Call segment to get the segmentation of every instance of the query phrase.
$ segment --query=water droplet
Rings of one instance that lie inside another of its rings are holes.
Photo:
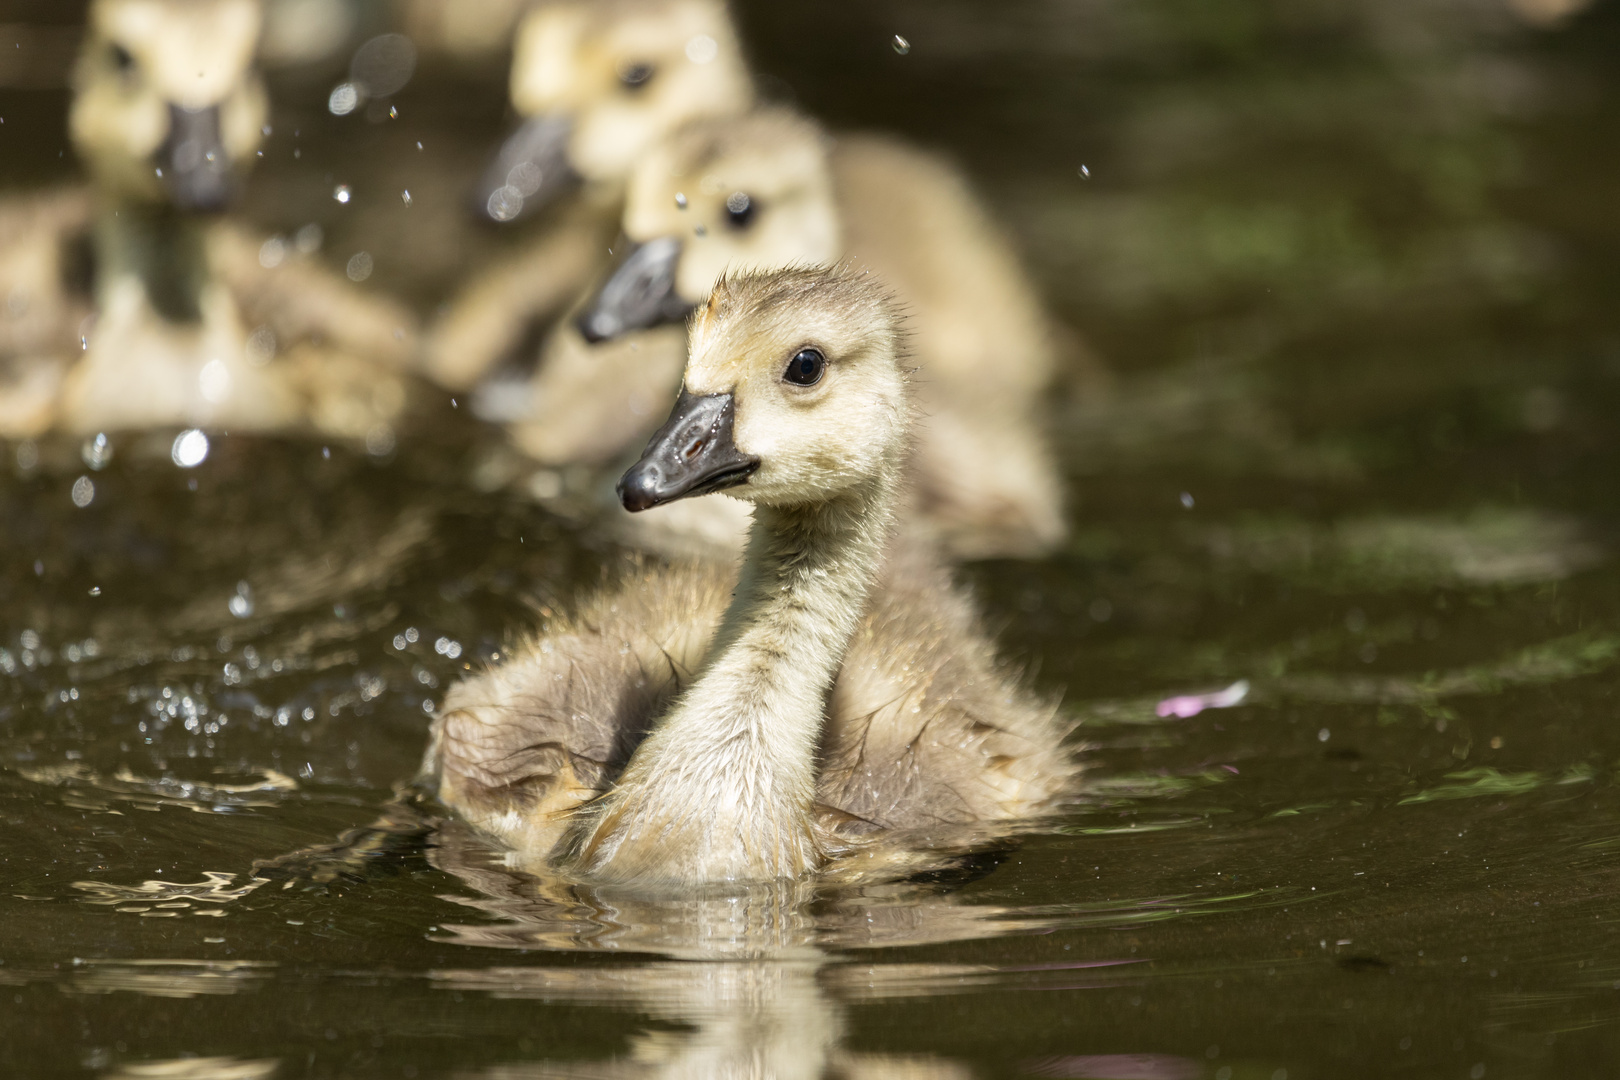
[[[408,207],[412,205],[412,196],[408,189],[401,191],[401,198],[404,205]]]
[[[204,399],[211,403],[218,404],[228,400],[232,390],[232,379],[230,371],[222,360],[216,358],[210,360],[204,365],[199,373],[198,381],[199,389]]]
[[[375,457],[384,457],[393,452],[396,445],[396,436],[391,426],[385,423],[379,423],[372,426],[365,435],[365,444],[368,454]]]
[[[175,439],[171,448],[171,458],[176,465],[182,468],[193,468],[202,463],[209,454],[209,441],[205,433],[197,429],[189,429],[180,433]]]
[[[246,359],[255,366],[261,366],[269,362],[274,356],[277,350],[277,342],[273,329],[267,325],[262,325],[254,330],[249,337],[245,347]]]
[[[254,605],[251,588],[246,580],[237,582],[235,591],[228,602],[228,609],[233,616],[240,618],[246,618],[252,615],[254,610]]]
[[[278,266],[284,261],[286,254],[286,244],[280,237],[272,237],[264,242],[260,248],[258,258],[260,265],[267,269],[272,269]]]
[[[685,54],[690,61],[697,64],[706,64],[714,60],[718,54],[718,45],[714,38],[707,35],[697,35],[688,41],[685,48]]]
[[[350,77],[363,94],[375,98],[388,98],[403,89],[413,76],[417,59],[417,50],[410,38],[403,34],[389,33],[371,38],[357,48],[351,60]]]
[[[374,259],[368,252],[362,251],[352,256],[346,264],[346,274],[351,281],[362,282],[370,277],[374,268]]]
[[[330,92],[328,100],[328,108],[330,113],[339,116],[347,115],[353,112],[360,102],[360,91],[353,83],[345,82],[339,84]]]
[[[93,437],[85,440],[81,447],[81,458],[88,467],[96,471],[104,469],[113,459],[113,449],[106,433],[98,433]]]
[[[539,190],[543,177],[542,171],[536,163],[524,161],[513,166],[507,174],[505,186],[515,189],[519,195],[525,198],[533,195]]]
[[[398,119],[399,113],[396,106],[390,106],[388,115],[390,119]]]
[[[81,476],[74,483],[71,490],[71,498],[74,504],[81,508],[87,507],[93,501],[95,494],[95,485],[88,476]]]
[[[676,207],[683,210],[688,208],[688,200],[684,193],[677,192],[674,198]]]
[[[1084,178],[1089,178],[1091,174],[1087,165],[1083,164],[1079,166],[1079,175]]]
[[[332,198],[342,204],[347,204],[351,199],[351,189],[349,185],[345,184],[339,184],[334,189]]]
[[[1183,491],[1178,498],[1182,506],[1186,509],[1192,509],[1195,505],[1194,497],[1188,492]]]
[[[300,254],[309,255],[316,253],[322,245],[324,238],[324,232],[319,224],[311,223],[300,228],[294,235],[294,245]]]
[[[1328,741],[1331,736],[1330,729],[1323,727],[1325,728],[1320,729],[1317,735],[1319,741],[1324,742]]]
[[[911,44],[906,38],[896,33],[892,39],[892,46],[895,52],[900,55],[907,55],[911,49]]]
[[[504,185],[490,194],[486,203],[487,214],[494,220],[502,222],[513,220],[522,212],[524,197],[520,191],[510,185]]]

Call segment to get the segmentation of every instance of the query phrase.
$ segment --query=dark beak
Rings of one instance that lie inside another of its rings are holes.
[[[635,513],[686,497],[697,496],[743,484],[759,466],[759,459],[742,454],[733,443],[734,398],[730,393],[695,396],[683,390],[666,422],[653,436],[639,461],[620,478],[616,489],[624,508]]]
[[[225,209],[231,195],[232,175],[220,131],[220,111],[217,105],[194,110],[171,104],[169,136],[159,152],[165,178],[174,204],[184,211],[216,212]]]
[[[544,115],[527,120],[507,139],[481,179],[475,193],[475,213],[488,220],[503,223],[528,215],[549,202],[578,179],[567,162],[566,153],[571,124],[569,117]]]
[[[663,237],[632,247],[618,268],[589,302],[577,319],[578,328],[587,341],[594,343],[618,337],[626,333],[684,319],[692,307],[675,292],[675,280],[681,252],[681,242],[673,237]]]

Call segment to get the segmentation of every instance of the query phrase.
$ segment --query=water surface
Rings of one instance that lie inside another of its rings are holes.
[[[1540,30],[1488,3],[1020,3],[748,5],[740,18],[771,89],[843,126],[889,126],[955,155],[1010,226],[1078,345],[1054,416],[1069,476],[1075,540],[1052,560],[965,568],[1009,654],[1077,720],[1091,771],[1080,803],[973,881],[655,903],[556,892],[510,874],[456,829],[381,852],[361,874],[316,888],[253,877],[252,864],[365,827],[416,766],[442,688],[623,558],[594,531],[477,483],[493,441],[447,400],[383,459],[341,446],[216,435],[201,466],[176,468],[168,434],[120,438],[92,469],[76,444],[5,447],[0,483],[0,1069],[17,1076],[711,1076],[1212,1078],[1602,1076],[1620,1059],[1620,725],[1620,568],[1613,498],[1620,399],[1614,63],[1620,25],[1610,5]],[[500,74],[425,65],[388,123],[326,116],[321,73],[276,75],[276,131],[246,205],[265,232],[321,222],[332,263],[374,252],[375,278],[428,309],[467,267],[508,241],[463,227],[455,200],[504,122]],[[0,90],[14,186],[64,181],[61,90]]]

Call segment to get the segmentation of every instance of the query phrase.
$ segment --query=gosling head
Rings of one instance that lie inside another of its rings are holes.
[[[843,269],[811,268],[721,280],[690,324],[688,361],[682,392],[667,422],[651,439],[640,460],[621,479],[617,488],[625,509],[640,511],[682,498],[721,490],[763,506],[790,507],[827,503],[876,481],[894,479],[908,438],[909,418],[897,316],[887,295],[866,276]]]
[[[731,269],[763,270],[788,266],[831,264],[840,256],[841,232],[828,156],[829,139],[813,121],[784,109],[763,109],[742,117],[707,119],[685,125],[643,157],[629,178],[623,231],[635,245],[578,318],[579,331],[590,341],[599,341],[682,318],[707,295],[709,284]]]
[[[95,0],[90,9],[86,34],[76,70],[70,129],[76,148],[103,189],[122,198],[148,202],[167,201],[186,211],[216,211],[228,203],[236,174],[253,158],[267,115],[266,94],[252,65],[261,21],[259,0]]]
[[[692,118],[743,112],[752,104],[752,86],[730,18],[721,0],[594,0],[590,3],[543,4],[525,16],[516,35],[510,90],[512,103],[525,122],[508,140],[482,180],[477,194],[479,211],[495,221],[509,221],[542,205],[577,179],[620,182],[643,153],[664,135]]]

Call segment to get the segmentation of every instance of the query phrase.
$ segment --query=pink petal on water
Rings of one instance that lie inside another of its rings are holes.
[[[1089,1080],[1093,1078],[1111,1080],[1196,1080],[1204,1074],[1202,1066],[1194,1060],[1174,1055],[1145,1053],[1141,1054],[1078,1055],[1053,1057],[1027,1062],[1023,1069],[1029,1075],[1067,1080]]]
[[[1249,691],[1248,680],[1239,680],[1222,690],[1203,694],[1181,695],[1161,700],[1156,707],[1156,714],[1161,717],[1175,716],[1181,718],[1190,718],[1209,708],[1226,708],[1236,706],[1244,701]]]

